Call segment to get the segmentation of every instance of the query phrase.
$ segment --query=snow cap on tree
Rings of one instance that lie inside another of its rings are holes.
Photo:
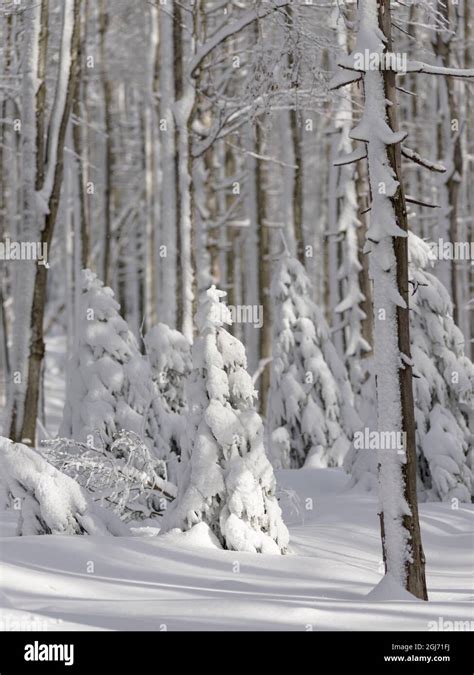
[[[166,409],[172,412],[180,412],[186,408],[186,404],[184,392],[184,383],[191,369],[191,344],[183,334],[163,323],[158,323],[149,330],[145,336],[144,340],[147,355],[152,371],[152,376],[162,396]]]
[[[350,446],[350,438],[360,423],[353,409],[353,395],[345,367],[330,340],[330,331],[323,314],[311,298],[311,286],[304,267],[286,251],[281,257],[273,279],[271,291],[273,302],[273,359],[271,369],[271,382],[268,409],[268,422],[271,439],[272,458],[276,466],[296,468],[301,467],[309,456],[320,466],[339,466]]]
[[[246,354],[242,343],[226,331],[224,326],[231,323],[230,310],[219,301],[227,295],[213,286],[201,295],[197,315],[199,335],[192,348],[193,369],[188,388],[188,398],[190,411],[188,431],[189,455],[180,478],[178,496],[163,519],[163,532],[176,527],[186,531],[198,523],[205,522],[224,547],[232,550],[271,553],[286,552],[289,538],[275,494],[275,476],[264,450],[262,421],[254,407],[256,395],[251,378],[246,370]]]
[[[168,478],[174,482],[177,478],[185,433],[185,417],[187,410],[187,404],[185,394],[185,382],[191,370],[191,345],[183,334],[160,322],[149,330],[144,339],[146,350],[156,394],[153,398],[148,423],[150,436],[156,440],[157,455],[166,462]]]

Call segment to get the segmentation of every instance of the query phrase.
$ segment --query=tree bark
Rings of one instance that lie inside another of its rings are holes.
[[[402,429],[406,435],[406,463],[402,465],[404,496],[411,512],[403,518],[403,526],[409,533],[412,560],[406,563],[406,588],[413,595],[424,600],[428,600],[425,573],[425,559],[422,544],[418,513],[418,505],[416,487],[416,444],[414,406],[412,379],[412,367],[407,362],[399,371],[400,394],[402,414]],[[405,307],[397,307],[398,339],[399,351],[411,360],[408,272],[408,237],[394,237],[394,246],[396,265],[396,273],[398,290],[405,303]],[[401,147],[399,142],[386,148],[391,167],[399,184],[398,190],[392,200],[398,226],[408,232],[408,224],[401,168]],[[394,72],[385,70],[383,74],[386,98],[390,103],[386,108],[389,125],[394,132],[399,131],[398,116],[398,107]],[[390,0],[379,0],[379,25],[387,40],[386,49],[392,52]],[[385,547],[383,516],[382,512],[382,539]]]
[[[112,193],[113,154],[112,145],[112,121],[111,114],[112,92],[112,86],[107,73],[106,42],[106,37],[108,26],[108,16],[105,9],[105,0],[100,0],[99,11],[99,40],[101,63],[101,72],[104,102],[105,144],[104,173],[104,224],[103,249],[102,278],[106,286],[110,285],[111,277],[111,256],[112,234],[111,227]]]
[[[28,377],[22,430],[21,434],[22,440],[25,444],[34,445],[35,441],[41,373],[42,364],[45,352],[43,327],[48,269],[45,265],[37,265],[36,269],[32,308],[30,317],[31,337],[28,365]],[[59,204],[63,174],[63,154],[66,132],[73,100],[77,76],[76,70],[79,34],[79,26],[78,17],[80,1],[74,0],[73,11],[73,28],[71,44],[71,59],[65,104],[62,112],[57,144],[56,162],[52,189],[48,204],[49,211],[45,218],[44,225],[41,234],[41,244],[46,244],[49,250],[53,236]]]
[[[263,324],[259,331],[259,357],[260,361],[267,359],[271,356],[272,343],[271,324],[271,310],[270,287],[271,280],[270,255],[270,230],[266,223],[267,213],[267,201],[265,187],[265,173],[262,160],[257,158],[255,171],[256,185],[258,229],[258,246],[259,262],[258,275],[259,303],[262,307]],[[266,415],[269,388],[270,384],[270,369],[265,367],[259,381],[259,401],[261,414]],[[264,155],[262,136],[262,131],[258,125],[256,129],[257,137],[256,145],[258,156]]]
[[[85,20],[80,12],[78,22],[79,24],[78,29],[79,33],[77,61],[77,82],[73,105],[73,113],[75,118],[75,122],[72,127],[74,150],[76,156],[75,160],[77,164],[79,200],[80,226],[79,233],[81,265],[83,269],[89,268],[90,264],[90,227],[85,192],[85,186],[86,182],[85,177],[83,147],[83,138],[81,124],[82,109],[81,104],[81,100],[85,99],[83,92],[84,85],[83,80],[83,52],[82,47],[83,41],[82,26]],[[78,231],[77,224],[75,224],[75,236],[78,236]]]
[[[446,93],[448,105],[447,117],[445,121],[446,135],[449,139],[449,144],[445,151],[449,161],[450,171],[445,183],[449,208],[449,239],[451,243],[455,243],[459,240],[458,229],[458,197],[463,165],[461,145],[461,125],[455,92],[455,81],[449,77],[439,79],[439,86],[446,87]],[[445,68],[453,67],[451,46],[452,34],[443,31],[437,33],[436,46],[437,56],[441,59],[441,63]],[[457,270],[455,260],[450,260],[449,265],[450,294],[453,304],[453,318],[455,323],[459,325],[459,310]],[[452,6],[447,2],[438,0],[438,11],[444,19],[447,26],[451,27],[451,14]],[[453,121],[457,121],[460,129],[452,131],[451,125]]]

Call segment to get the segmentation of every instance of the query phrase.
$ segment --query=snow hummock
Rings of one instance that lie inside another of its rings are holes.
[[[57,470],[35,451],[20,443],[14,443],[8,439],[0,436],[0,481],[4,482],[13,499],[14,511],[18,513],[18,522],[17,533],[21,535],[46,534],[73,534],[120,535],[129,531],[114,514],[91,502],[77,483],[73,479]]]
[[[192,528],[184,532],[177,528],[172,529],[161,536],[166,542],[174,544],[178,546],[182,545],[190,547],[205,548],[222,550],[221,544],[208,525],[204,522],[200,522],[195,524]]]
[[[390,573],[386,573],[382,579],[366,596],[368,600],[379,602],[395,601],[412,602],[422,602],[401,586]]]

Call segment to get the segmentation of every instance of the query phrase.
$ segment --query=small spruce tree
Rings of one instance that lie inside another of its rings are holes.
[[[231,323],[230,310],[219,301],[227,295],[213,286],[201,295],[197,317],[199,335],[192,348],[193,371],[187,387],[189,407],[187,460],[183,465],[178,486],[178,495],[163,519],[163,532],[176,528],[188,530],[198,523],[205,522],[224,548],[241,551],[272,553],[284,553],[288,545],[288,531],[282,520],[281,513],[275,494],[275,476],[264,451],[262,422],[254,406],[256,394],[250,377],[246,370],[246,354],[241,342],[229,334],[224,326]]]
[[[59,435],[97,445],[109,446],[112,442],[114,434],[122,429],[136,433],[152,445],[158,444],[159,439],[150,437],[149,411],[153,399],[156,394],[152,380],[150,366],[139,350],[137,342],[127,323],[119,314],[120,307],[114,297],[113,291],[107,287],[89,270],[82,270],[82,290],[78,312],[79,318],[74,352],[68,366],[65,405]]]
[[[286,251],[281,257],[272,283],[273,315],[273,357],[271,369],[271,381],[267,415],[272,459],[275,465],[287,468],[300,468],[311,455],[312,464],[323,467],[340,465],[349,448],[353,432],[360,424],[353,407],[353,396],[346,369],[330,340],[330,331],[323,314],[311,298],[310,282],[302,265]]]

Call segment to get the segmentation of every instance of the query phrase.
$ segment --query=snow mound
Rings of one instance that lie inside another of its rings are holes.
[[[222,549],[220,543],[206,522],[199,522],[189,530],[183,531],[178,528],[173,529],[163,535],[162,536],[165,541],[172,544],[189,546],[192,547],[210,549]]]
[[[115,515],[91,502],[76,481],[57,470],[35,451],[20,443],[14,443],[5,437],[0,437],[0,474],[14,500],[20,505],[17,532],[20,535],[53,534],[67,534],[121,535],[128,534],[128,530]]]
[[[417,602],[421,601],[406,590],[398,583],[392,575],[388,573],[382,579],[367,595],[367,599],[376,602],[399,601],[413,601]]]

